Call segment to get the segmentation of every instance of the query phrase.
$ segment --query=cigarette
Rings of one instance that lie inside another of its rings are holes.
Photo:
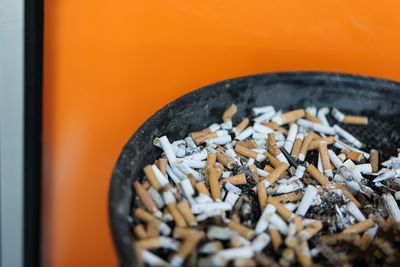
[[[258,169],[254,164],[253,164],[249,166],[250,172],[251,170],[251,175],[254,181],[257,183],[260,181],[260,177]],[[269,173],[268,173],[263,170],[262,171],[266,174],[268,174],[265,177],[269,175]]]
[[[289,152],[290,153],[292,149],[294,141],[295,141],[296,136],[298,132],[298,128],[297,124],[294,123],[290,125],[288,133],[287,138],[284,145],[285,150]]]
[[[221,257],[224,259],[228,261],[240,258],[252,258],[254,255],[254,249],[253,251],[252,247],[241,247],[239,248],[234,248],[226,249],[222,250],[217,253],[217,256]]]
[[[197,246],[200,241],[204,236],[204,232],[196,232],[192,231],[195,232],[189,237],[187,237],[179,248],[176,254],[172,257],[171,261],[171,265],[174,266],[181,266],[185,262],[184,261],[189,255]]]
[[[208,127],[200,131],[190,133],[190,136],[193,140],[208,134],[212,132],[216,131],[220,129],[220,125],[218,124],[213,124]]]
[[[274,169],[266,179],[268,180],[270,184],[276,183],[274,182],[289,168],[289,164],[288,164],[284,162],[280,162],[278,166]]]
[[[141,250],[143,261],[150,266],[166,266],[169,264],[161,258],[151,252],[150,252],[147,250]]]
[[[246,157],[255,159],[256,161],[260,162],[264,160],[265,160],[265,156],[247,148],[236,144],[235,149],[236,152],[241,155]]]
[[[338,134],[341,136],[349,143],[353,146],[357,148],[361,148],[362,147],[362,143],[352,135],[348,132],[340,127],[341,126],[335,125],[334,124],[333,128],[336,132]]]
[[[219,176],[217,170],[213,167],[212,167],[207,170],[208,174],[208,181],[210,188],[212,198],[215,200],[221,199],[221,193],[219,185]]]
[[[332,128],[326,125],[324,125],[306,120],[304,119],[299,119],[297,122],[298,125],[312,130],[317,132],[329,135],[333,135],[335,134],[335,130]]]
[[[284,113],[278,116],[273,117],[272,120],[273,121],[279,125],[281,125],[294,122],[301,118],[305,116],[305,112],[304,109],[298,109],[288,112]]]
[[[264,137],[268,134],[270,133],[274,133],[274,130],[272,129],[271,128],[259,123],[254,123],[253,128],[254,132],[255,132],[263,134],[262,136]]]
[[[223,121],[224,123],[228,123],[232,122],[232,117],[236,114],[237,110],[237,106],[234,104],[231,105],[231,106],[227,108],[223,115]]]
[[[171,238],[161,236],[159,237],[144,239],[137,241],[136,242],[136,246],[142,249],[156,249],[161,248],[173,250],[177,250],[180,244],[181,243]]]
[[[328,150],[328,153],[330,160],[335,167],[339,170],[343,165],[343,163],[338,157],[332,150]]]
[[[282,244],[283,243],[282,238],[278,230],[275,228],[270,227],[269,230],[269,235],[270,235],[273,247],[275,253],[278,253],[279,251],[279,249]]]
[[[276,113],[274,109],[272,111],[272,109],[266,112],[261,113],[263,114],[259,113],[260,114],[262,115],[258,116],[255,118],[254,119],[255,122],[260,123],[262,122],[271,120],[275,115]]]
[[[228,191],[228,192],[225,197],[224,200],[224,202],[228,203],[233,207],[239,198],[240,196],[237,194],[231,191]]]
[[[354,151],[353,151],[343,150],[345,151],[341,151],[346,155],[347,158],[357,162],[361,161],[364,157],[363,158],[363,153],[358,152]]]
[[[177,207],[175,198],[172,193],[171,191],[164,191],[163,194],[163,198],[174,220],[178,227],[183,227],[181,228],[187,227],[186,221],[185,220],[181,213],[179,211]]]
[[[210,197],[211,196],[210,193],[204,183],[205,182],[197,182],[195,186],[197,191],[200,193],[201,193]]]
[[[179,211],[182,215],[189,226],[194,227],[192,226],[197,226],[197,222],[192,212],[188,202],[187,200],[181,200],[177,205],[177,207]]]
[[[324,235],[319,238],[319,240],[327,245],[335,245],[339,243],[340,242],[346,242],[355,244],[359,245],[360,243],[360,237],[358,234],[346,233],[343,232],[335,234]]]
[[[393,220],[392,216],[389,215],[385,221],[383,227],[382,227],[385,232],[391,229],[394,224],[394,220]]]
[[[208,156],[208,152],[207,148],[202,149],[200,152],[198,152],[194,153],[183,158],[186,160],[194,160],[201,161],[206,160]]]
[[[240,247],[244,247],[251,246],[251,242],[247,239],[241,236],[242,235],[235,234],[237,235],[232,236],[228,245],[231,248]]]
[[[369,248],[373,241],[377,233],[378,227],[378,225],[375,225],[375,226],[365,231],[361,239],[361,248],[362,250],[366,250]]]
[[[268,173],[269,173],[273,172],[274,168],[268,165],[266,165],[263,170]]]
[[[160,230],[159,223],[155,221],[154,221],[147,223],[147,236],[148,238],[159,237],[160,235]]]
[[[364,158],[368,159],[370,158],[370,154],[366,152],[356,148],[349,145],[344,142],[343,142],[336,137],[334,137],[335,141],[333,145],[336,147],[340,149],[347,149],[349,150],[358,152],[363,153],[364,157]]]
[[[400,210],[395,199],[392,194],[388,193],[387,193],[383,195],[383,200],[384,198],[385,205],[395,223],[400,223]]]
[[[302,218],[299,216],[295,216],[293,220],[292,221],[291,226],[295,225],[294,226],[294,232],[292,236],[297,232],[299,232],[303,230],[304,228],[304,226]]]
[[[252,110],[253,114],[257,116],[257,115],[262,114],[273,112],[275,113],[275,110],[273,106],[272,105],[268,105],[268,106],[257,107],[253,107]]]
[[[311,121],[315,123],[317,123],[321,124],[321,120],[309,112],[306,111],[305,114],[305,119]]]
[[[133,184],[135,190],[139,198],[144,205],[148,211],[154,214],[157,214],[156,217],[162,215],[155,203],[145,188],[141,185],[139,181],[135,181]]]
[[[306,168],[305,166],[299,165],[298,164],[298,168],[297,166],[295,173],[295,176],[300,179],[303,178]]]
[[[236,234],[236,233],[229,228],[227,227],[214,226],[210,226],[207,231],[207,239],[215,239],[225,241],[225,240],[229,240],[231,237],[232,236]]]
[[[252,229],[245,226],[239,223],[235,222],[231,220],[227,225],[230,229],[238,233],[245,238],[248,239],[248,240],[253,238],[255,234],[255,233]]]
[[[203,254],[213,254],[216,252],[221,251],[224,247],[222,243],[223,242],[217,241],[212,241],[203,245],[199,248],[199,252]]]
[[[236,267],[242,267],[244,266],[249,267],[253,267],[257,266],[256,261],[254,259],[248,258],[238,258],[233,261],[233,266]]]
[[[154,163],[151,167],[158,181],[161,186],[162,187],[167,186],[165,185],[169,184],[169,182],[166,176],[165,177]]]
[[[341,191],[346,198],[353,202],[359,208],[363,207],[362,206],[361,204],[342,183],[338,182],[336,182],[335,185],[336,188],[341,190]]]
[[[325,175],[330,178],[333,178],[333,173],[329,157],[328,153],[327,144],[325,141],[321,141],[319,145],[319,151],[321,158],[323,168],[324,172]]]
[[[148,180],[150,183],[157,191],[161,189],[161,185],[158,180],[153,170],[151,165],[148,165],[143,169],[146,176],[147,176]]]
[[[216,157],[217,161],[221,163],[224,166],[230,169],[233,167],[234,163],[234,162],[226,153],[221,150],[217,152]]]
[[[365,216],[364,216],[360,210],[354,203],[355,202],[350,201],[346,204],[346,208],[349,213],[359,222],[366,220]]]
[[[206,167],[206,161],[193,160],[187,159],[183,159],[183,161],[188,167],[196,169],[202,169]]]
[[[250,122],[249,118],[243,118],[241,122],[234,128],[233,127],[233,132],[234,132],[236,136],[240,134],[249,124]]]
[[[296,138],[293,144],[292,149],[290,153],[291,153],[292,158],[296,159],[300,156],[299,155],[301,149],[304,138],[304,134],[302,133],[298,133],[296,136]]]
[[[221,176],[224,171],[224,167],[221,163],[217,162],[215,165],[215,168],[217,172],[219,178]]]
[[[369,219],[362,221],[356,224],[350,226],[346,228],[343,232],[343,233],[352,234],[357,234],[361,233],[370,228],[374,227],[375,223],[372,218],[369,218]]]
[[[171,144],[166,136],[163,136],[159,138],[160,144],[168,160],[171,164],[175,163],[176,159],[176,156],[173,149]]]
[[[305,138],[302,144],[298,158],[300,161],[304,161],[308,151],[308,148],[311,142],[314,138],[314,136],[310,131]]]
[[[318,183],[322,185],[322,186],[326,186],[329,182],[328,178],[321,173],[313,164],[308,164],[306,170],[310,175],[311,176],[318,181]]]
[[[368,124],[368,117],[362,116],[352,116],[346,115],[344,118],[343,123],[345,124],[349,124],[364,125]]]
[[[362,174],[371,174],[372,172],[372,165],[367,163],[365,164],[360,164],[356,165],[356,170]]]
[[[318,233],[322,228],[323,226],[322,222],[318,220],[316,220],[312,225],[306,228],[300,232],[299,233],[298,235],[301,241],[305,241],[308,240]]]
[[[373,149],[371,150],[370,151],[370,161],[372,168],[372,172],[374,173],[378,172],[379,168],[379,152],[377,150]]]
[[[188,176],[191,175],[195,178],[196,181],[201,181],[202,179],[202,178],[201,174],[197,171],[189,167],[184,161],[180,160],[175,163],[175,165],[180,171],[186,175],[186,177],[190,177]],[[162,176],[165,178],[167,177]],[[156,174],[157,176],[157,171]]]
[[[297,255],[298,259],[299,262],[302,267],[308,267],[313,265],[310,252],[307,241],[303,241],[299,244],[298,248],[295,248],[295,251]]]
[[[329,108],[325,107],[324,107],[320,109],[319,108],[317,115],[317,116],[320,120],[322,124],[323,125],[329,127],[330,127],[330,126],[326,117],[326,116],[329,112]]]
[[[308,185],[305,192],[303,197],[298,208],[297,207],[296,214],[298,215],[305,216],[314,199],[318,193],[317,188],[311,185]]]
[[[276,196],[274,196],[274,198],[281,202],[285,203],[286,202],[295,202],[301,200],[303,198],[303,194],[300,192],[292,192],[290,193],[284,194]]]
[[[277,168],[281,163],[281,162],[268,152],[264,152],[264,154],[269,161],[271,165],[275,168]]]
[[[325,137],[320,139],[316,139],[312,141],[311,142],[308,148],[309,151],[312,150],[318,149],[319,145],[320,142],[323,141],[327,143],[327,145],[329,145],[333,144],[335,140],[334,139],[332,136],[328,136],[330,137]]]
[[[209,153],[207,157],[206,168],[208,169],[215,166],[217,156],[215,155],[217,154]]]
[[[148,236],[144,227],[143,224],[137,224],[134,228],[134,232],[137,238],[140,239],[146,239]]]
[[[265,186],[263,182],[258,182],[256,187],[257,189],[258,200],[261,212],[264,209],[267,203],[267,194]]]
[[[293,219],[295,215],[276,199],[273,197],[268,197],[266,202],[272,205],[276,208],[277,212],[284,220],[289,221]]]
[[[255,141],[251,139],[251,140],[242,141],[238,141],[237,140],[236,145],[239,145],[246,148],[251,149],[256,148],[258,145]]]
[[[247,127],[247,128],[243,130],[240,134],[236,135],[235,139],[241,141],[245,140],[246,139],[251,136],[254,132],[253,127]]]
[[[264,233],[261,233],[253,240],[251,245],[254,251],[259,252],[260,252],[271,242],[271,238],[268,234]]]
[[[275,157],[279,161],[288,163],[288,162],[284,155],[283,155],[276,142],[275,135],[274,133],[269,133],[268,136],[268,150],[271,155]]]
[[[259,234],[265,231],[268,227],[271,216],[275,213],[276,209],[273,205],[269,204],[264,208],[255,228],[255,233],[258,234]]]

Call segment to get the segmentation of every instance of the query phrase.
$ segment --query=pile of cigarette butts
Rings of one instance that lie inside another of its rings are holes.
[[[400,154],[379,162],[382,151],[374,149],[374,144],[368,144],[369,149],[349,131],[344,129],[350,124],[365,127],[368,123],[368,117],[348,115],[335,108],[324,108],[308,107],[284,112],[275,110],[274,106],[254,107],[249,117],[232,119],[237,112],[237,106],[232,103],[223,114],[221,123],[215,123],[204,129],[189,133],[186,138],[171,142],[166,135],[154,139],[153,144],[161,149],[161,156],[153,164],[144,167],[144,175],[133,182],[133,187],[136,193],[131,219],[134,237],[133,246],[140,264],[144,266],[306,266],[321,265],[348,266],[367,261],[366,265],[393,265],[397,258],[395,246],[399,241],[400,210],[397,203],[400,198]]]

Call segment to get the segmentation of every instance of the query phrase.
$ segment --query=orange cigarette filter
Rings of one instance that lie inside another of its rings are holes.
[[[300,152],[298,158],[300,159],[298,160],[304,161],[305,158],[307,154],[309,146],[312,140],[315,139],[315,135],[313,135],[313,132],[309,132],[307,136],[305,137],[303,142],[301,146]]]
[[[272,129],[280,132],[284,134],[285,135],[289,134],[288,133],[288,131],[284,128],[279,126],[274,122],[265,122],[261,123],[261,124],[266,126]]]
[[[196,139],[197,139],[212,132],[213,131],[209,128],[206,128],[200,131],[190,133],[190,135],[193,140]]]
[[[260,176],[258,175],[257,168],[254,164],[253,164],[249,166],[250,172],[251,170],[251,175],[254,181],[257,183],[261,180]]]
[[[255,233],[252,229],[245,226],[241,224],[234,221],[229,221],[228,225],[227,226],[231,229],[247,239],[251,239],[254,237]]]
[[[262,182],[258,182],[256,186],[258,197],[258,199],[261,213],[263,211],[267,203],[267,194],[265,186],[263,182],[261,181]]]
[[[198,192],[206,195],[211,197],[210,193],[205,184],[203,184],[205,183],[201,181],[201,182],[196,183],[195,187]]]
[[[148,238],[156,237],[160,236],[160,232],[159,223],[155,221],[153,221],[147,224],[147,232]]]
[[[321,173],[313,164],[309,164],[307,167],[306,171],[315,179],[319,182],[318,183],[322,185],[323,186],[327,185],[329,182],[328,178]]]
[[[276,145],[276,141],[275,134],[273,133],[268,133],[268,150],[271,155],[275,157],[282,153],[279,148],[277,144]]]
[[[235,148],[235,152],[237,152],[239,154],[248,158],[251,158],[256,159],[258,155],[258,153],[245,147],[241,146],[237,144],[236,144]]]
[[[304,240],[308,240],[309,239],[318,233],[323,227],[323,226],[322,222],[317,220],[310,226],[306,228],[302,231],[299,234],[300,239]]]
[[[160,221],[152,215],[144,210],[145,209],[140,208],[136,208],[133,213],[134,217],[144,222],[149,223],[153,221],[156,221],[160,223],[162,222]]]
[[[342,153],[344,153],[348,159],[350,159],[357,162],[361,161],[364,157],[363,158],[363,153],[358,152],[354,151],[343,150]]]
[[[280,202],[286,203],[287,202],[295,202],[301,200],[303,198],[303,194],[300,192],[293,192],[289,193],[276,196],[273,197],[278,200]]]
[[[186,238],[180,247],[177,253],[178,256],[183,260],[187,258],[191,252],[195,249],[202,238],[204,238],[204,233],[202,232],[196,232],[198,233],[193,233],[190,237]]]
[[[332,136],[328,136],[330,137],[319,138],[312,141],[311,142],[308,148],[309,151],[312,150],[318,149],[319,147],[319,143],[322,141],[326,142],[328,146],[329,145],[330,145],[334,143],[334,138]]]
[[[155,213],[158,211],[159,211],[156,205],[151,197],[145,188],[141,185],[139,181],[135,181],[133,184],[133,186],[139,198],[149,212],[154,213]]]
[[[272,173],[274,170],[274,168],[269,165],[265,165],[264,170],[265,171],[269,173]]]
[[[291,155],[293,159],[298,159],[303,142],[303,139],[300,138],[296,138],[293,144],[292,148]]]
[[[250,122],[249,118],[243,118],[241,122],[235,127],[236,129],[236,134],[238,134],[242,132],[249,124]]]
[[[370,163],[372,168],[372,172],[374,173],[378,172],[379,168],[379,152],[377,150],[373,149],[370,152]]]
[[[369,219],[362,221],[356,224],[350,226],[346,228],[343,232],[343,233],[354,234],[359,234],[370,228],[374,227],[375,223],[372,218],[369,218]]]
[[[394,221],[390,215],[389,215],[387,219],[386,219],[384,224],[383,226],[383,230],[386,231],[390,230],[393,225],[394,225]]]
[[[321,120],[320,119],[316,117],[312,114],[306,111],[305,112],[305,118],[310,121],[321,124]]]
[[[271,228],[270,226],[269,230],[269,234],[271,237],[271,239],[273,247],[275,253],[278,253],[279,249],[282,244],[283,243],[282,238],[279,232],[276,228]]]
[[[298,257],[298,260],[301,266],[304,267],[309,267],[313,265],[313,264],[310,252],[307,241],[302,241],[297,249],[295,249],[295,250]]]
[[[205,234],[201,231],[187,228],[183,228],[175,227],[174,231],[173,232],[173,237],[176,239],[183,239],[190,238],[196,235],[198,236],[202,236]]]
[[[296,231],[299,232],[304,229],[304,226],[302,218],[300,216],[296,216],[293,218],[293,222],[296,226]]]
[[[167,170],[168,160],[165,158],[160,158],[159,160],[159,164],[158,166],[161,172],[166,176],[167,176]]]
[[[327,144],[325,141],[321,141],[319,145],[319,151],[321,159],[324,172],[327,176],[333,177],[332,168],[330,161],[330,159],[328,153]]]
[[[137,224],[134,228],[134,232],[135,234],[138,239],[144,239],[148,237],[145,229],[143,225],[144,224]]]
[[[344,196],[353,202],[358,208],[362,208],[362,206],[361,204],[351,193],[342,183],[338,182],[336,182],[335,185],[336,188],[340,189]]]
[[[233,167],[234,163],[234,161],[224,152],[217,151],[216,158],[218,162],[219,162],[224,166],[230,169]]]
[[[209,139],[216,138],[218,137],[218,134],[216,132],[213,132],[209,133],[205,135],[193,139],[196,144],[198,145],[204,142]]]
[[[364,125],[368,124],[368,117],[362,116],[354,116],[346,115],[343,120],[343,123],[346,124]]]
[[[335,245],[338,243],[343,241],[355,244],[359,243],[360,239],[360,236],[357,234],[345,233],[341,232],[341,233],[326,235],[319,237],[319,240],[327,244],[328,245]]]
[[[209,167],[214,167],[216,162],[216,158],[217,158],[216,154],[212,153],[208,153],[207,158],[206,165],[206,169],[211,168]]]
[[[221,194],[219,184],[219,175],[216,169],[212,167],[208,169],[208,180],[211,193],[211,195],[214,200],[221,199]]]
[[[219,178],[222,174],[224,170],[224,166],[220,163],[217,162],[215,165],[215,168],[218,174],[218,176]]]
[[[301,118],[305,116],[305,111],[302,109],[299,109],[295,110],[281,114],[280,117],[283,123],[284,124],[291,123],[296,121]]]
[[[274,168],[278,167],[281,162],[277,159],[271,154],[268,152],[264,152],[265,157],[266,156],[270,163]]]
[[[284,162],[280,162],[278,166],[268,175],[267,179],[271,184],[275,183],[276,180],[289,168],[289,164],[288,164]]]
[[[151,165],[148,165],[143,169],[146,176],[147,176],[148,180],[150,183],[157,191],[161,189],[161,186],[154,172],[151,167]]]
[[[135,242],[137,247],[141,248],[142,249],[156,249],[161,247],[161,241],[160,237],[152,237],[154,238],[149,238],[140,240]]]
[[[249,149],[255,148],[257,147],[257,143],[252,139],[244,141],[237,141],[236,144]]]
[[[181,228],[187,227],[186,221],[185,220],[183,216],[179,211],[175,202],[171,202],[173,203],[168,203],[167,206],[171,214],[174,219],[175,222],[178,227],[183,227]]]
[[[184,199],[177,204],[177,207],[179,211],[182,215],[189,226],[194,227],[192,226],[197,226],[197,222],[192,212],[189,204],[187,200]]]
[[[222,180],[223,184],[224,183],[228,182],[234,185],[242,185],[247,183],[246,177],[247,176],[243,173],[236,175]]]
[[[274,206],[275,206],[277,212],[281,217],[287,221],[290,221],[293,217],[294,219],[294,214],[289,210],[280,202],[276,199],[272,197],[268,197],[266,202]]]
[[[226,122],[231,122],[233,117],[237,111],[237,106],[234,104],[233,103],[230,107],[229,106],[225,112],[224,111],[223,118],[223,122],[228,123]]]

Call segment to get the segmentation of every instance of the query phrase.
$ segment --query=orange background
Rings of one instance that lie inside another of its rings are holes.
[[[45,0],[44,143],[43,228],[43,266],[117,266],[108,226],[107,197],[112,168],[122,147],[137,127],[152,113],[178,96],[207,84],[227,78],[255,73],[291,70],[319,70],[358,73],[400,80],[400,31],[400,1],[328,1],[301,1],[275,0],[245,1],[195,0],[134,1],[130,0],[107,1],[101,0]]]

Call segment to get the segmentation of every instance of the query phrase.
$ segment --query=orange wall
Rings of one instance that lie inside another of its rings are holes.
[[[44,91],[44,159],[43,224],[43,266],[116,266],[116,259],[111,242],[107,216],[107,195],[111,171],[121,148],[138,126],[152,113],[178,96],[212,82],[232,77],[263,72],[291,70],[324,70],[366,74],[400,80],[400,28],[400,1],[329,1],[298,1],[278,0],[241,1],[195,0],[189,1],[169,0],[159,1],[45,0],[45,68]]]

